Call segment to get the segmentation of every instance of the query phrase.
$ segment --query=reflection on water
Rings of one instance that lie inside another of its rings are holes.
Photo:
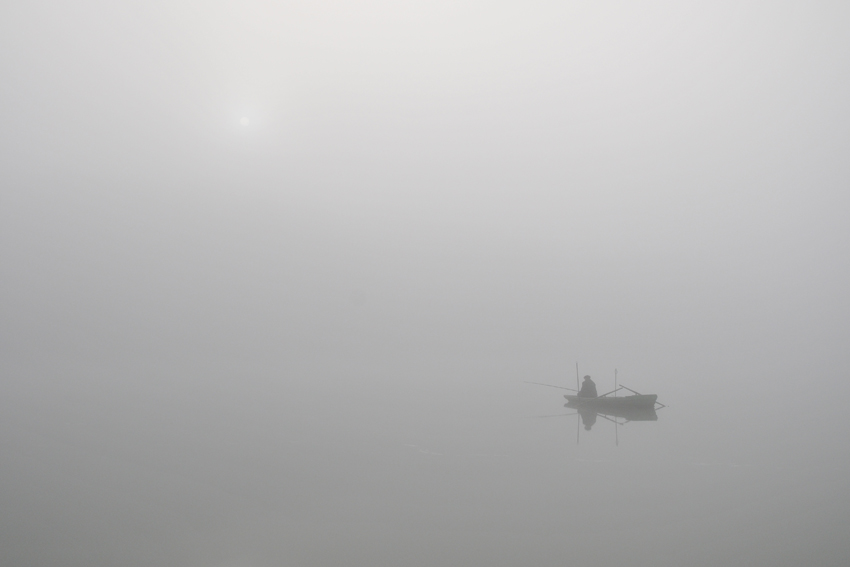
[[[657,421],[658,417],[655,406],[634,406],[627,403],[617,404],[585,403],[583,404],[579,401],[569,401],[563,407],[574,409],[580,417],[585,429],[589,431],[596,422],[599,416],[621,426],[629,422],[638,421]]]
[[[601,416],[605,418],[623,425],[629,422],[638,421],[658,421],[658,416],[654,408],[611,408],[607,409],[581,408],[576,411],[581,417],[588,431],[592,425],[596,423],[597,416]],[[570,408],[574,408],[577,406],[567,403],[564,407]],[[616,421],[621,418],[624,421]]]
[[[838,450],[848,428],[829,413],[803,431],[774,406],[748,407],[731,400],[717,408],[718,391],[706,386],[700,396],[669,381],[636,380],[639,389],[661,393],[666,409],[574,408],[551,388],[525,386],[515,378],[524,361],[427,362],[400,381],[405,364],[314,365],[277,380],[284,370],[213,368],[196,374],[158,371],[130,374],[119,390],[110,379],[119,372],[82,366],[69,376],[64,367],[53,381],[19,370],[19,380],[3,383],[0,485],[12,512],[0,515],[0,550],[15,557],[37,557],[44,567],[115,565],[111,551],[131,545],[138,556],[120,564],[140,567],[172,559],[175,565],[401,565],[413,567],[456,565],[511,567],[520,564],[628,565],[646,567],[737,565],[841,565],[829,558],[846,557],[848,458]],[[71,546],[71,538],[91,553],[87,563]],[[570,418],[528,419],[547,410]]]
[[[582,406],[573,402],[569,402],[563,407],[576,409],[576,413],[567,415],[578,415],[585,430],[590,431],[597,422],[597,419],[600,417],[614,424],[615,444],[619,446],[619,427],[625,425],[630,422],[643,421],[657,421],[658,418],[655,407],[632,407],[624,406],[618,407],[614,406],[608,407],[603,406],[595,407]],[[577,432],[577,441],[578,443],[579,437]]]

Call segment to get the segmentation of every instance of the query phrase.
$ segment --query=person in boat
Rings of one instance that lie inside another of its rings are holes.
[[[585,397],[594,398],[598,397],[596,386],[589,375],[585,375],[581,388],[578,394],[579,397]]]

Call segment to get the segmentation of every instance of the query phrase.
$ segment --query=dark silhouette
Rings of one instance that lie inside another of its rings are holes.
[[[596,422],[598,413],[593,410],[588,410],[579,410],[580,417],[586,431],[590,431],[592,427]]]
[[[580,390],[578,394],[579,397],[585,397],[594,398],[598,397],[596,386],[589,375],[586,375],[583,382]]]

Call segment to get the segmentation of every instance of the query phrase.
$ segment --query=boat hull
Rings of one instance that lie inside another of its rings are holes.
[[[568,402],[565,407],[576,409],[581,414],[597,414],[622,418],[628,421],[654,421],[658,419],[655,410],[655,403],[658,395],[639,395],[614,398],[589,398],[570,395],[564,395]]]
[[[636,395],[620,397],[600,397],[594,398],[571,395],[564,395],[570,405],[577,407],[598,408],[612,408],[623,409],[628,408],[641,409],[654,408],[657,400],[657,395],[652,394],[650,395]]]

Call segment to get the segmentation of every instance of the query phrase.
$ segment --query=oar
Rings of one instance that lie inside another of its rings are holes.
[[[563,389],[576,392],[576,390],[569,388],[549,384],[526,381],[522,381],[525,383],[533,384],[537,385],[541,385],[554,388]]]
[[[615,393],[619,390],[624,388],[626,387],[621,386],[615,389],[600,396],[597,396],[597,399],[600,398],[607,396],[613,393]],[[587,398],[590,399],[595,399],[593,398]]]
[[[653,406],[655,410],[662,409],[667,406],[665,405],[660,402],[656,401],[654,406]],[[643,395],[641,393],[629,388],[624,386],[620,386],[620,388],[625,389],[637,395]]]

